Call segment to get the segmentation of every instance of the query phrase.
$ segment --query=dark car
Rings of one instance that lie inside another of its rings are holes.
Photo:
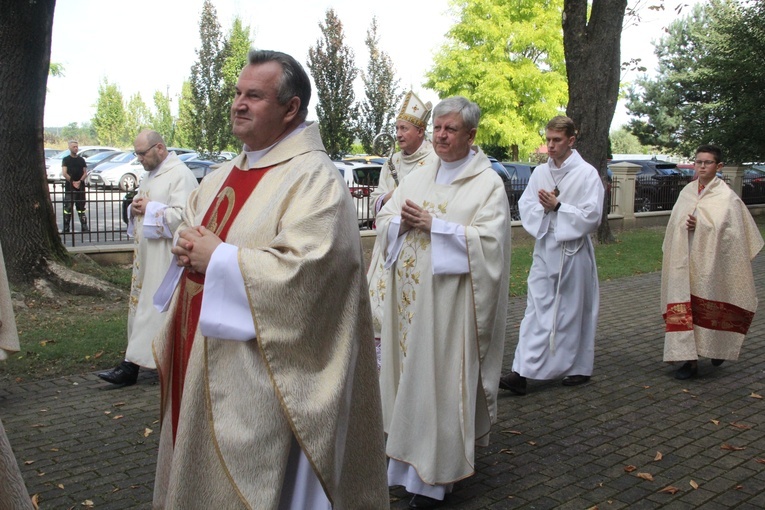
[[[499,162],[495,157],[489,157],[492,167],[502,180],[504,185],[511,213],[511,220],[520,220],[520,216],[518,206],[518,200],[525,189],[535,165],[519,162]]]
[[[760,204],[765,203],[765,165],[753,165],[744,171],[742,186],[742,199],[745,204]]]
[[[634,212],[644,212],[660,210],[671,210],[681,190],[692,179],[680,171],[675,163],[652,159],[650,160],[612,160],[609,165],[625,162],[637,165],[641,167],[640,171],[636,174],[635,187],[635,199]]]
[[[185,162],[186,166],[192,171],[198,183],[202,181],[202,179],[217,168],[213,166],[219,163],[215,161],[205,160],[191,160]],[[128,221],[127,210],[133,199],[137,193],[137,189],[135,190],[129,191],[124,195],[122,203],[122,219],[127,225]]]

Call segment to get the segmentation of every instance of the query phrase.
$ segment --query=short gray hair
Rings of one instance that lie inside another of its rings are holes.
[[[480,118],[481,112],[478,105],[461,96],[453,96],[443,100],[433,109],[433,118],[435,118],[453,113],[460,113],[464,125],[468,130],[477,128]]]

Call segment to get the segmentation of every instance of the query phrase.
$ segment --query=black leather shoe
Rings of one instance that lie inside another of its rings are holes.
[[[117,385],[130,386],[136,383],[139,370],[139,365],[124,360],[120,365],[109,371],[101,372],[97,374],[98,377],[110,383]]]
[[[713,366],[717,367],[721,365],[722,365],[725,360],[723,359],[712,359],[711,362]]]
[[[513,372],[501,377],[499,383],[499,389],[508,390],[517,395],[526,395],[526,389],[527,383],[526,378],[521,376],[517,372]]]
[[[675,373],[675,378],[679,380],[686,380],[697,375],[698,368],[696,362],[686,361]]]
[[[437,508],[443,505],[444,501],[428,497],[423,495],[415,494],[412,498],[409,503],[409,509],[428,509]]]
[[[562,385],[567,386],[575,386],[580,385],[586,383],[590,381],[590,376],[580,375],[572,375],[570,376],[566,376],[562,381]]]

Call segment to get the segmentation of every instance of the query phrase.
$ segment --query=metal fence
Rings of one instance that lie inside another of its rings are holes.
[[[84,231],[75,206],[72,205],[73,215],[70,233],[63,233],[64,227],[64,182],[49,182],[48,186],[59,230],[63,243],[67,246],[74,246],[86,244],[107,244],[128,243],[132,241],[127,235],[127,224],[123,216],[124,214],[123,202],[126,195],[123,191],[93,186],[86,188],[86,203],[85,216],[87,220],[88,231]]]
[[[765,176],[754,173],[745,172],[742,181],[742,199],[746,205],[757,204],[765,204]]]

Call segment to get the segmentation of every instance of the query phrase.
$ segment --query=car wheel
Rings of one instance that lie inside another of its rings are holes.
[[[131,174],[126,174],[122,176],[119,182],[119,186],[122,191],[131,191],[137,188],[137,181],[135,176]]]

